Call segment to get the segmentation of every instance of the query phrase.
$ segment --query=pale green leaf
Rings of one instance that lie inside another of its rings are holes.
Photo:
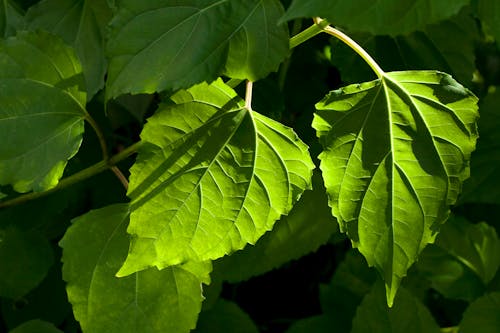
[[[82,63],[86,84],[87,98],[91,99],[97,91],[103,87],[104,83],[104,76],[106,72],[106,61],[104,51],[104,39],[106,32],[106,26],[111,17],[111,11],[108,7],[106,1],[100,0],[44,0],[31,7],[30,7],[26,15],[26,19],[28,23],[28,28],[32,30],[39,29],[43,29],[61,37],[67,43],[74,47]]]
[[[487,29],[493,36],[496,39],[497,45],[500,45],[500,26],[498,23],[500,19],[500,3],[495,0],[478,0],[478,15],[483,24],[485,24]]]
[[[386,72],[380,80],[349,86],[332,92],[322,101],[316,105],[317,111],[313,123],[324,150],[320,156],[323,176],[329,196],[333,214],[337,217],[342,230],[347,233],[353,244],[366,258],[370,266],[375,266],[386,282],[388,301],[390,305],[403,276],[425,246],[433,241],[440,224],[446,220],[450,205],[454,203],[460,191],[462,181],[469,176],[468,162],[476,140],[477,98],[448,75],[440,72],[428,71]]]
[[[284,20],[289,20],[300,17],[310,17],[319,16],[326,19],[334,25],[344,27],[352,31],[360,31],[383,35],[402,35],[421,29],[427,25],[441,21],[458,13],[461,8],[468,4],[470,0],[439,1],[423,0],[353,0],[349,1],[337,0],[294,0],[285,15]]]
[[[36,232],[24,232],[13,227],[0,228],[0,296],[17,299],[23,296],[36,287],[44,278],[54,262],[53,252],[49,242],[44,236]]]
[[[373,287],[371,292],[367,294],[358,308],[355,316],[353,320],[353,329],[350,333],[440,333],[440,328],[436,323],[428,309],[416,298],[402,287],[395,299],[393,308],[388,308],[386,302],[383,290],[382,284],[376,283]]]
[[[126,275],[150,266],[164,267],[192,260],[201,261],[219,258],[243,247],[248,243],[254,244],[283,214],[287,214],[305,189],[309,187],[313,165],[306,146],[291,129],[246,108],[233,90],[219,80],[210,85],[201,84],[180,92],[173,97],[175,104],[163,105],[148,121],[141,135],[143,142],[137,161],[131,169],[130,184],[128,195],[131,199],[131,220],[128,232],[133,235],[130,253],[119,274]]]
[[[278,0],[184,0],[180,1],[150,0],[139,1],[133,0],[121,0],[117,2],[118,11],[111,24],[111,34],[107,47],[110,61],[106,93],[109,99],[125,93],[149,93],[186,88],[203,81],[212,81],[223,72],[227,60],[226,71],[228,75],[255,81],[276,70],[279,64],[288,54],[288,35],[286,27],[276,24],[283,10]]]
[[[202,282],[209,283],[210,263],[187,263],[181,266],[173,266],[160,271],[154,268],[123,278],[117,278],[115,274],[126,256],[129,240],[126,230],[129,212],[128,204],[118,204],[90,212],[74,220],[73,225],[69,228],[61,242],[63,249],[63,276],[67,284],[68,297],[73,306],[75,317],[80,323],[84,332],[101,333],[156,332],[189,332],[195,325],[202,301]]]
[[[487,294],[473,302],[466,310],[463,315],[462,320],[459,326],[461,333],[498,333],[500,326],[500,292],[496,292]]]
[[[313,190],[304,192],[303,196],[294,206],[290,213],[275,224],[273,230],[267,233],[253,246],[247,246],[242,250],[221,259],[213,265],[219,271],[222,279],[232,282],[244,281],[256,275],[260,275],[280,266],[291,260],[299,258],[318,249],[321,245],[325,244],[338,229],[337,223],[330,213],[324,187],[321,183],[321,178],[318,172],[313,178]]]
[[[494,228],[485,223],[472,224],[461,218],[457,217],[451,219],[443,226],[435,244],[431,245],[423,251],[421,258],[417,263],[417,268],[432,282],[432,287],[448,298],[456,298],[471,301],[481,295],[500,267],[500,241]]]
[[[81,143],[86,113],[84,108],[85,100],[85,93],[80,92],[78,86],[81,70],[78,60],[72,49],[63,44],[60,39],[46,33],[21,33],[16,36],[0,42],[0,111],[0,185],[12,184],[15,190],[21,192],[45,190],[56,185],[68,160],[77,152]]]
[[[25,323],[15,328],[14,330],[10,331],[10,333],[64,333],[58,329],[51,323],[40,320],[32,320],[30,321]]]
[[[201,313],[195,330],[191,331],[195,333],[258,333],[259,332],[252,320],[236,303],[220,299],[210,310]]]

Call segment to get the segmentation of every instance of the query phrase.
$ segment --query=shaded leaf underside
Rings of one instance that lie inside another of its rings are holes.
[[[460,191],[461,183],[469,174],[468,161],[476,139],[477,99],[448,75],[443,73],[430,71],[387,72],[381,80],[350,86],[332,92],[316,106],[318,110],[313,123],[324,149],[320,157],[323,174],[333,212],[343,230],[347,232],[355,247],[359,248],[369,263],[377,268],[386,281],[388,302],[391,303],[401,279],[427,243],[432,242],[440,225],[448,216],[448,206],[454,203]]]

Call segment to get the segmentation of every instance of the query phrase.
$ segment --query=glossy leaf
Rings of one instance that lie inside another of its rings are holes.
[[[388,308],[386,302],[382,285],[377,283],[373,287],[372,291],[366,295],[359,307],[353,320],[353,326],[352,333],[364,333],[368,332],[375,333],[439,333],[440,329],[434,320],[431,314],[423,304],[402,287],[395,299],[393,308]]]
[[[210,263],[188,263],[181,266],[173,266],[160,271],[154,268],[123,278],[117,278],[115,274],[126,255],[129,238],[126,232],[129,212],[128,204],[119,204],[92,211],[76,219],[60,243],[63,248],[63,276],[67,283],[67,291],[76,318],[80,323],[84,332],[104,332],[108,333],[119,332],[188,332],[194,327],[203,300],[201,282],[209,283],[208,273],[212,270]]]
[[[347,233],[353,244],[366,258],[370,266],[375,266],[386,282],[388,304],[391,304],[402,277],[426,245],[434,240],[438,226],[446,220],[450,205],[454,203],[460,191],[462,181],[469,176],[469,158],[476,141],[477,98],[446,74],[432,71],[388,72],[379,80],[346,87],[332,92],[316,105],[318,110],[313,123],[324,150],[319,157],[333,213],[337,218],[342,230]]]
[[[233,90],[219,80],[211,85],[201,84],[186,91],[181,91],[173,97],[175,104],[162,106],[148,121],[141,135],[143,144],[137,161],[131,170],[129,196],[132,200],[131,207],[131,220],[128,231],[133,237],[129,255],[119,274],[126,275],[150,266],[161,268],[191,260],[204,260],[215,259],[242,248],[248,243],[254,244],[266,231],[270,230],[281,215],[287,214],[305,189],[309,188],[313,165],[305,144],[301,142],[292,130],[253,111],[246,109]]]
[[[427,25],[441,21],[458,13],[461,8],[468,4],[470,0],[442,1],[416,0],[353,0],[349,1],[335,0],[326,1],[320,0],[294,0],[285,15],[284,20],[289,20],[301,17],[313,17],[317,16],[325,18],[334,25],[344,27],[352,31],[360,31],[383,35],[403,35],[421,29]]]
[[[39,320],[33,320],[28,322],[27,322],[15,328],[14,330],[10,331],[10,333],[63,333],[63,332],[56,328],[53,324]]]
[[[246,280],[254,276],[262,274],[279,267],[289,261],[303,256],[318,249],[321,245],[325,244],[338,229],[335,219],[330,215],[325,189],[321,182],[321,178],[318,172],[313,178],[313,190],[304,192],[303,196],[294,206],[288,216],[285,216],[275,224],[273,230],[267,233],[253,246],[247,246],[242,250],[221,259],[213,265],[220,273],[222,279],[232,282],[237,282]]]
[[[418,267],[431,282],[433,287],[447,297],[473,300],[481,295],[500,267],[500,241],[494,228],[484,223],[472,224],[461,218],[453,218],[445,224],[437,238],[435,245],[431,245],[422,253],[422,258],[418,263]]]
[[[251,319],[236,303],[221,299],[209,310],[201,313],[197,325],[196,329],[191,332],[195,333],[223,332],[226,333],[258,333],[259,331]]]
[[[78,86],[81,69],[77,58],[72,49],[63,44],[58,38],[43,32],[37,33],[21,33],[17,36],[0,42],[0,102],[2,106],[0,113],[0,184],[12,184],[15,190],[21,192],[45,190],[56,185],[63,172],[67,162],[79,149],[84,128],[85,108],[85,93],[80,92]]]
[[[278,19],[283,13],[283,9],[278,0],[250,0],[246,1],[226,0],[218,1],[194,0],[173,1],[151,0],[137,2],[133,0],[117,1],[118,12],[112,22],[110,39],[108,43],[108,52],[111,59],[109,69],[106,94],[110,99],[125,93],[149,93],[186,88],[203,81],[214,81],[224,70],[228,75],[255,81],[276,70],[279,64],[288,54],[288,34],[285,27],[277,24]]]
[[[423,29],[404,36],[376,36],[366,33],[350,34],[350,37],[357,41],[377,62],[385,71],[412,70],[421,70],[434,69],[449,73],[458,81],[465,85],[471,85],[473,73],[476,69],[475,60],[475,42],[480,38],[476,22],[468,10],[464,10],[460,14],[441,22],[427,26]],[[339,41],[335,41],[332,48],[332,61],[340,71],[344,82],[354,83],[369,80],[375,78],[372,70],[361,58],[346,45]]]
[[[463,318],[459,326],[461,333],[497,333],[500,326],[500,293],[498,292],[487,294],[470,304],[470,305],[464,313]]]
[[[107,24],[111,18],[111,11],[108,7],[106,1],[100,0],[43,0],[30,8],[26,16],[27,23],[30,30],[43,29],[61,37],[67,43],[74,47],[82,64],[86,85],[87,96],[90,100],[97,91],[103,87],[104,83],[104,76],[106,72],[106,61],[104,51],[104,41]]]
[[[23,296],[36,287],[44,278],[54,262],[52,249],[48,241],[41,234],[33,232],[23,232],[13,227],[0,228],[0,296],[10,298],[17,299]]]

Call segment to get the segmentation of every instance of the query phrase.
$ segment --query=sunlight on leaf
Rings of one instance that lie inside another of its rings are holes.
[[[387,72],[381,80],[348,86],[332,92],[316,105],[317,109],[313,124],[324,150],[319,157],[333,213],[337,218],[342,230],[347,233],[353,244],[366,258],[370,266],[375,266],[386,282],[388,303],[391,304],[403,276],[425,246],[433,241],[440,226],[447,218],[450,205],[456,201],[462,183],[469,175],[469,159],[476,140],[477,98],[446,74],[432,71]]]
[[[67,284],[68,298],[72,304],[75,317],[80,323],[84,332],[100,332],[113,333],[142,332],[148,333],[167,332],[187,333],[195,326],[203,298],[202,293],[202,283],[208,284],[210,280],[208,275],[211,270],[211,264],[190,262],[180,266],[173,266],[160,271],[154,268],[143,271],[124,278],[117,278],[115,274],[126,256],[129,240],[126,230],[129,212],[128,204],[118,204],[90,212],[74,220],[61,242],[63,249],[63,276]]]
[[[141,135],[143,142],[137,161],[131,170],[130,185],[128,194],[131,199],[131,222],[127,232],[133,235],[130,253],[119,274],[126,275],[150,266],[164,267],[192,260],[201,261],[219,258],[243,247],[248,243],[254,244],[283,214],[287,214],[305,189],[310,187],[313,165],[306,146],[290,128],[245,108],[235,92],[219,80],[211,85],[202,84],[176,94],[173,99],[176,104],[164,105],[148,121]]]

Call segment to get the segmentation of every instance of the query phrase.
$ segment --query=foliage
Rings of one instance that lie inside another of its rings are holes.
[[[498,19],[500,9],[494,0],[427,1],[209,0],[2,0],[0,10],[0,332],[200,332],[416,332],[497,332],[500,328],[498,313],[500,282],[499,108],[500,66]]]

